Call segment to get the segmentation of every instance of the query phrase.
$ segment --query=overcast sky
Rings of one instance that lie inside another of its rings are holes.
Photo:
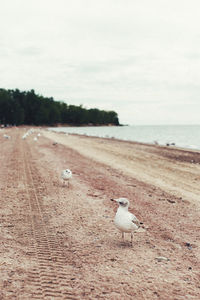
[[[200,124],[200,0],[195,0],[0,0],[0,86],[7,89],[34,90],[38,94],[67,102],[68,104],[81,105],[87,108],[95,107],[107,110],[115,110],[118,114],[121,123],[140,125],[141,124]]]

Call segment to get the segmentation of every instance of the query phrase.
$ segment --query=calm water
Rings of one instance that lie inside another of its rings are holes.
[[[185,148],[196,149],[200,149],[200,125],[183,125],[167,126],[162,125],[158,126],[139,126],[101,127],[66,127],[48,128],[51,130],[58,132],[75,133],[84,135],[119,139],[124,140],[134,141],[148,143],[153,143],[156,141],[161,145],[166,145],[166,143],[175,143],[176,146]]]

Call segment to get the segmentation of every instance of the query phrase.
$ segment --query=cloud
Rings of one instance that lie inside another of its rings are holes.
[[[77,105],[82,104],[87,107],[96,107],[117,110],[121,123],[142,124],[171,123],[200,122],[197,113],[200,81],[199,77],[200,57],[198,50],[200,46],[199,21],[200,1],[174,0],[173,2],[165,0],[138,0],[134,1],[128,0],[73,0],[41,0],[1,0],[0,25],[0,64],[1,84],[4,88],[34,89],[38,93],[48,96],[52,96],[57,100],[65,100]],[[191,114],[189,118],[187,112]]]

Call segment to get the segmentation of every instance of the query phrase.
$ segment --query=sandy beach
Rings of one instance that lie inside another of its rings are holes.
[[[1,129],[0,134],[1,155],[0,160],[0,234],[1,238],[0,249],[0,299],[130,299],[168,299],[175,300],[200,299],[200,198],[200,152],[145,144],[51,132],[45,129],[35,128],[35,132],[23,141],[22,136],[29,128],[22,128]],[[130,209],[144,225],[134,235],[134,242],[132,247],[129,234],[125,235],[125,244],[121,240],[121,235],[115,227],[113,221],[117,207],[109,198],[126,197],[130,200]],[[68,187],[63,185],[60,175],[64,168],[72,169],[73,176]],[[38,133],[42,134],[36,142],[34,138]],[[10,139],[3,138],[3,134],[10,135]]]

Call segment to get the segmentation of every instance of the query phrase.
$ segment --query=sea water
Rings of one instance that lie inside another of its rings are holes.
[[[91,136],[106,138],[114,138],[129,141],[133,141],[153,144],[157,143],[160,145],[169,145],[174,144],[178,147],[194,149],[200,149],[200,125],[163,125],[149,126],[146,125],[142,126],[103,126],[71,127],[52,127],[48,129],[58,132],[61,132],[77,134]]]

